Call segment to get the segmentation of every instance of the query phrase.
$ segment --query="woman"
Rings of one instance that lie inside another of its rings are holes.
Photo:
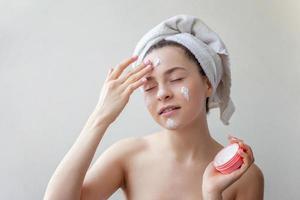
[[[208,200],[231,199],[263,199],[263,175],[261,171],[254,163],[254,158],[251,148],[240,139],[230,136],[229,143],[238,143],[245,150],[238,153],[243,157],[243,165],[235,171],[226,175],[219,172],[213,167],[212,159],[224,147],[211,137],[208,128],[206,115],[213,106],[214,100],[219,99],[219,105],[221,112],[221,119],[225,125],[230,117],[228,106],[231,102],[229,96],[224,95],[224,86],[229,79],[224,78],[219,69],[225,65],[223,61],[218,63],[224,56],[209,58],[211,63],[203,61],[196,52],[192,52],[190,46],[181,44],[173,38],[163,38],[146,47],[151,38],[159,36],[161,34],[146,34],[138,44],[135,52],[140,54],[127,59],[109,71],[103,86],[98,104],[88,120],[77,140],[57,168],[48,185],[44,199],[107,199],[120,187],[128,199],[148,200],[181,199],[203,199]],[[122,139],[111,146],[101,155],[92,167],[88,169],[97,148],[106,130],[117,118],[128,102],[131,94],[141,86],[148,111],[152,117],[163,129],[158,132],[143,137]],[[183,19],[184,25],[192,19],[187,16],[180,15],[169,19],[162,24],[170,26],[170,19],[177,22]],[[136,62],[136,67],[130,72],[125,74],[124,69]],[[223,83],[223,88],[219,89],[217,83]],[[212,80],[212,77],[219,77],[219,80]],[[211,71],[217,74],[211,77]],[[210,64],[217,68],[210,69]],[[211,51],[205,43],[206,50]],[[153,31],[159,32],[156,26]],[[205,54],[205,59],[211,54]],[[189,23],[194,25],[198,23]]]

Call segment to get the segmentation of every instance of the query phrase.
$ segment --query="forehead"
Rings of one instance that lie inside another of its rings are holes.
[[[169,46],[167,46],[162,48],[156,49],[150,52],[144,59],[144,60],[148,60],[149,59],[153,64],[157,63],[158,58],[159,59],[159,63],[155,68],[145,76],[149,79],[148,80],[155,78],[155,76],[166,76],[176,72],[180,73],[189,72],[191,69],[193,64],[185,54],[183,50],[181,48]]]

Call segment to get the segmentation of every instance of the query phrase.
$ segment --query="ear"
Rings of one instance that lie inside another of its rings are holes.
[[[212,89],[213,89],[211,84],[208,78],[205,76],[204,81],[205,86],[206,90],[206,96],[209,97],[212,95]]]

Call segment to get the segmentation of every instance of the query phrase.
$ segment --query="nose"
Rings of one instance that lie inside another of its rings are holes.
[[[172,92],[168,89],[164,87],[160,87],[157,93],[157,99],[161,101],[169,99],[172,97]]]

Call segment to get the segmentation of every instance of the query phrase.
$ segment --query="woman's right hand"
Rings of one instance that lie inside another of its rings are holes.
[[[133,57],[126,59],[115,68],[111,68],[108,73],[101,90],[100,97],[96,107],[98,113],[106,119],[111,123],[115,120],[124,108],[127,103],[128,103],[130,96],[133,92],[135,90],[142,85],[147,81],[144,76],[153,69],[153,65],[152,65],[151,61],[143,62],[137,67],[126,74],[122,74],[124,70],[138,58],[137,56],[133,56]]]

